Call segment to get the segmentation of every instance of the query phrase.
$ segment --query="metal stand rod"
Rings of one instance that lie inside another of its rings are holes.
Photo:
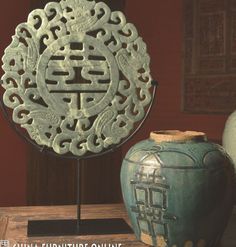
[[[126,222],[122,219],[117,218],[107,219],[87,219],[81,220],[81,184],[82,171],[81,160],[77,158],[77,219],[59,220],[38,220],[28,221],[28,230],[27,234],[29,237],[48,236],[65,236],[84,235],[117,234],[125,234],[132,233],[132,230]],[[75,155],[61,155],[57,154],[53,151],[44,146],[37,145],[35,141],[31,140],[25,133],[20,130],[12,120],[10,116],[8,111],[4,105],[2,97],[0,97],[0,108],[1,108],[5,118],[10,125],[20,137],[21,137],[34,147],[41,152],[47,153],[54,156],[67,158],[71,159],[75,159]],[[154,101],[158,82],[153,80],[152,83],[153,88],[152,97],[149,107],[147,109],[146,114],[135,130],[125,139],[119,144],[111,146],[110,149],[104,151],[98,154],[89,154],[84,156],[83,159],[94,158],[114,151],[121,146],[131,139],[140,129],[147,118],[152,108]]]
[[[123,218],[97,219],[81,219],[81,200],[82,184],[81,180],[82,176],[82,168],[81,159],[77,159],[77,219],[55,220],[32,220],[28,221],[28,228],[27,235],[28,237],[63,236],[72,236],[95,235],[118,234],[129,234],[134,233],[130,227]]]
[[[77,231],[78,235],[80,231],[81,219],[81,190],[82,192],[81,185],[82,185],[81,180],[82,167],[80,161],[80,159],[78,159],[77,162]]]

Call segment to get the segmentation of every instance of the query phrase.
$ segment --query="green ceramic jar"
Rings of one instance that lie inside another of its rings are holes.
[[[216,247],[220,240],[225,229],[233,207],[234,173],[233,164],[221,146],[208,142],[205,134],[200,132],[163,131],[161,132],[152,132],[149,139],[138,143],[129,150],[123,162],[121,172],[121,181],[123,197],[133,229],[137,238],[147,244],[160,247]]]

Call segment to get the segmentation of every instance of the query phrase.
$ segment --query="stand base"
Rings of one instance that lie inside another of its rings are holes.
[[[87,219],[79,221],[81,222],[77,226],[78,220],[52,220],[28,221],[28,237],[33,237],[54,236],[64,236],[87,235],[95,235],[118,234],[127,234],[134,233],[130,227],[123,219],[119,219],[115,218],[116,219]]]

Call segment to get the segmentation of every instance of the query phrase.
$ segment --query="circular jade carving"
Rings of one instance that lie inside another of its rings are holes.
[[[5,90],[3,98],[5,105],[13,109],[13,121],[27,130],[31,138],[38,144],[53,148],[56,153],[63,154],[70,152],[77,156],[82,156],[87,152],[98,153],[112,145],[120,143],[123,138],[127,137],[134,128],[134,124],[142,119],[145,114],[145,108],[151,101],[150,89],[151,85],[151,79],[149,66],[150,58],[146,51],[146,46],[133,24],[127,23],[124,14],[118,11],[112,12],[105,3],[88,0],[62,0],[58,3],[51,2],[43,9],[37,9],[31,12],[26,23],[20,24],[17,28],[11,44],[7,48],[3,57],[3,69],[5,73],[2,78],[2,85]]]

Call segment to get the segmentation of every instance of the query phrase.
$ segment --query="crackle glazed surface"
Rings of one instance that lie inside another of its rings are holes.
[[[234,175],[234,171],[232,163],[221,146],[206,141],[206,137],[201,133],[197,138],[189,138],[182,140],[177,138],[175,141],[168,140],[159,142],[158,139],[150,139],[140,142],[131,148],[123,161],[121,173],[121,179],[122,191],[127,211],[137,238],[147,244],[162,247],[216,247],[220,240],[228,221],[233,205]]]
[[[58,3],[52,1],[43,9],[37,9],[31,12],[26,23],[20,24],[16,29],[12,42],[6,50],[3,59],[3,69],[5,73],[2,78],[2,85],[6,90],[3,98],[5,105],[13,109],[13,120],[27,130],[31,138],[41,145],[51,147],[59,154],[70,152],[78,156],[83,156],[87,151],[98,153],[112,145],[117,144],[124,138],[128,136],[134,127],[135,122],[139,121],[145,116],[145,107],[151,102],[151,96],[149,90],[151,86],[151,78],[149,68],[150,58],[146,51],[146,46],[133,24],[127,23],[124,14],[118,11],[112,12],[105,3],[88,0],[62,0]]]

